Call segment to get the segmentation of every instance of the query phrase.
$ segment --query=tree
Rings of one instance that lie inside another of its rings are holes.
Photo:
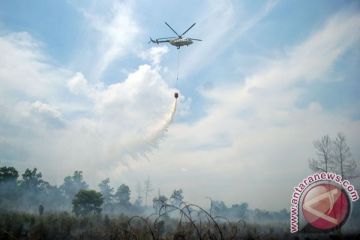
[[[242,219],[246,219],[247,217],[248,207],[248,203],[244,202],[246,203],[237,204],[233,204],[230,210],[230,212],[233,212],[235,217],[238,218]]]
[[[121,184],[119,188],[117,190],[115,194],[115,198],[116,198],[118,202],[121,207],[129,207],[131,205],[130,202],[130,196],[131,192],[129,187],[127,185],[123,184]]]
[[[135,200],[134,205],[134,207],[138,209],[141,209],[142,207],[142,199],[143,198],[139,197]]]
[[[333,140],[334,154],[334,161],[336,165],[336,172],[340,173],[343,179],[350,179],[354,177],[353,175],[357,166],[356,162],[352,159],[351,158],[351,154],[349,146],[347,145],[345,135],[341,133],[338,133],[334,141]]]
[[[212,210],[215,215],[226,215],[226,213],[228,209],[224,202],[222,201],[214,201],[216,200],[212,201]]]
[[[16,184],[17,179],[19,176],[18,171],[13,167],[1,167],[0,170],[0,183],[9,182],[15,182]]]
[[[271,221],[273,220],[273,216],[272,215],[269,211],[263,210],[256,208],[254,211],[254,220],[259,221]]]
[[[46,199],[47,191],[50,187],[50,184],[42,179],[42,175],[40,171],[39,173],[35,167],[33,170],[27,169],[25,171],[22,175],[22,180],[20,180],[20,182],[21,198],[18,200],[22,201],[19,204],[22,208],[27,209],[31,208],[35,210],[38,206],[40,204]]]
[[[171,196],[170,197],[171,201],[173,205],[178,206],[183,202],[183,193],[182,189],[178,189],[180,190],[174,190]]]
[[[16,199],[18,194],[17,179],[19,175],[17,170],[13,167],[1,167],[0,170],[0,202],[2,206],[4,202],[8,202],[11,205],[15,199]]]
[[[39,204],[43,204],[46,209],[59,211],[65,211],[69,209],[69,205],[65,204],[67,203],[67,199],[63,194],[61,190],[56,186],[48,185],[45,191],[43,191],[40,197],[41,202]]]
[[[142,194],[143,190],[143,189],[140,182],[138,182],[136,186],[136,189],[137,197],[135,201],[134,205],[139,208],[140,207],[141,207],[143,200]]]
[[[317,156],[318,154],[318,159],[311,159],[309,162],[309,168],[315,172],[323,171],[321,172],[328,172],[328,171],[333,169],[333,163],[334,165],[333,158],[333,144],[331,139],[328,135],[324,135],[320,140],[316,140],[313,144],[316,150]]]
[[[314,145],[319,159],[314,160],[310,160],[309,166],[314,172],[325,171],[323,172],[331,171],[341,175],[343,179],[350,179],[354,177],[354,173],[356,170],[357,165],[355,161],[351,158],[351,154],[349,146],[347,145],[345,135],[341,133],[338,133],[334,141],[327,135],[323,136],[320,140],[315,140]]]
[[[84,190],[88,188],[88,185],[83,179],[82,171],[75,171],[73,175],[74,176],[68,176],[64,178],[64,182],[60,187],[61,190],[68,199],[68,200],[72,200],[77,193],[81,190]]]
[[[75,196],[72,202],[73,206],[73,211],[77,216],[82,215],[82,216],[87,215],[92,213],[97,214],[101,213],[101,206],[103,203],[103,201],[101,193],[97,192],[94,190],[85,190],[83,189],[78,192]]]
[[[149,176],[148,178],[145,182],[144,184],[145,190],[144,188],[145,194],[145,206],[147,206],[147,203],[149,195],[154,189],[152,187]]]
[[[166,196],[162,195],[159,194],[159,196],[154,198],[153,199],[153,207],[156,213],[157,212],[160,210],[161,206],[164,206],[162,205],[167,204],[168,198]]]
[[[109,183],[111,183],[110,182],[109,178],[108,178],[104,180],[98,185],[100,189],[100,193],[102,194],[104,202],[104,208],[110,206],[113,200],[113,196],[114,188],[111,187]]]
[[[42,174],[41,172],[37,172],[37,168],[32,169],[34,170],[26,169],[25,171],[22,175],[22,181],[21,179],[20,184],[24,189],[28,190],[32,190],[34,191],[39,190],[47,185],[48,183],[42,180]]]

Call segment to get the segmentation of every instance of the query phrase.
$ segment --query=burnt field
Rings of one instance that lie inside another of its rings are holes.
[[[326,234],[322,233],[306,234],[301,233],[295,234],[290,234],[288,224],[286,223],[261,223],[248,222],[243,220],[237,221],[230,221],[225,218],[213,216],[204,211],[194,210],[190,213],[185,209],[175,209],[181,213],[177,218],[170,217],[171,212],[165,211],[159,215],[154,214],[148,217],[119,215],[115,215],[111,216],[102,214],[93,214],[85,216],[76,216],[67,212],[50,213],[46,213],[42,215],[22,212],[11,212],[3,210],[0,214],[0,239],[75,239],[107,239],[111,240],[124,239],[147,239],[151,240],[172,239],[220,239],[244,239],[248,240],[263,239],[273,240],[278,239],[304,239],[308,240],[315,239],[359,239],[359,233],[345,233],[338,231]]]

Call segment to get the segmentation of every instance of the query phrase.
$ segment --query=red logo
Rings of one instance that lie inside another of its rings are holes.
[[[320,184],[313,187],[308,191],[304,197],[302,204],[302,210],[306,221],[314,227],[320,229],[325,230],[329,230],[341,226],[346,220],[349,214],[350,209],[350,205],[348,197],[346,193],[340,188],[332,184],[327,184],[323,183],[325,184]]]

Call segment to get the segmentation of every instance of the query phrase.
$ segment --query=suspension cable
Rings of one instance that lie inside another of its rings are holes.
[[[176,82],[175,86],[177,90],[178,87],[179,75],[180,61],[180,47],[177,52],[177,73]]]

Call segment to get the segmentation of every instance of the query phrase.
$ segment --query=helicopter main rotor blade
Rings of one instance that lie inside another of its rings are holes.
[[[158,38],[158,40],[171,39],[176,39],[178,37],[165,37],[161,38]]]
[[[182,37],[169,25],[166,21],[165,23],[176,35],[180,38]]]
[[[196,23],[195,23],[191,25],[181,36],[185,35]]]
[[[189,38],[192,40],[199,41],[203,41],[201,39]]]

